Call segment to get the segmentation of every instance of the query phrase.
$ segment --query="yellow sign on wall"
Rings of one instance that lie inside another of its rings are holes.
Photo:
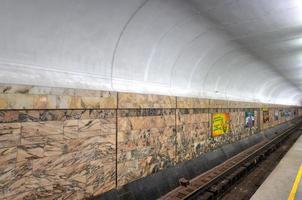
[[[230,120],[229,113],[216,113],[212,114],[212,136],[214,136],[214,137],[222,135],[229,132],[230,126]]]

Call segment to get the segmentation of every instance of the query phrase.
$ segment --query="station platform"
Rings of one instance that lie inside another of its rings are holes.
[[[270,199],[277,200],[302,200],[302,183],[301,179],[302,171],[302,135],[300,137],[283,158],[277,166],[269,176],[252,197],[251,200],[272,200]]]

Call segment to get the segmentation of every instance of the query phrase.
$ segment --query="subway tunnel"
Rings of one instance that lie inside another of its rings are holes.
[[[213,182],[202,189],[192,189],[196,178],[229,162],[252,148],[268,149],[257,145],[267,145],[276,152],[282,141],[295,143],[287,155],[294,151],[299,144],[302,108],[302,2],[298,0],[90,0],[0,0],[0,199],[195,199],[202,198],[203,192],[211,193],[209,199],[228,198],[221,196],[225,191],[214,192],[211,188],[223,182]],[[288,197],[299,164],[293,164],[289,167],[293,177],[285,179],[288,189],[273,199]],[[253,158],[260,165],[271,158],[267,150]],[[275,193],[262,185],[259,190],[259,196],[265,197],[265,192]],[[193,190],[195,197],[175,190]],[[297,198],[302,197],[302,185],[295,192]],[[245,163],[244,177],[252,174]],[[218,179],[224,180],[233,172],[229,171]],[[300,152],[295,154],[297,160],[302,164]],[[283,160],[274,162],[278,167]],[[282,171],[280,177],[289,175]],[[173,193],[182,195],[168,196]]]

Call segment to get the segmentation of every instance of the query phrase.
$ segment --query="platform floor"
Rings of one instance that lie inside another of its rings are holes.
[[[256,192],[252,197],[251,200],[287,200],[291,191],[299,170],[302,163],[302,135],[296,142],[282,159],[278,165]],[[297,191],[295,200],[302,200],[302,182],[301,180]]]
[[[296,200],[302,200],[302,182],[301,179],[299,185],[298,190],[295,197]]]

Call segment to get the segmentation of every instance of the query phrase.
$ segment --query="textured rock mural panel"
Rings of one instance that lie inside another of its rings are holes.
[[[1,196],[5,199],[82,199],[94,195],[100,194],[115,187],[115,173],[116,147],[115,122],[116,116],[114,110],[78,110],[74,111],[66,110],[37,111],[30,110],[26,111],[0,111],[0,180]]]
[[[117,170],[118,186],[120,186],[124,184],[146,176],[175,164],[175,130],[174,132],[175,124],[175,110],[171,109],[154,109],[140,110],[132,109],[130,110],[119,110],[118,113],[118,161],[117,165],[118,171]]]

